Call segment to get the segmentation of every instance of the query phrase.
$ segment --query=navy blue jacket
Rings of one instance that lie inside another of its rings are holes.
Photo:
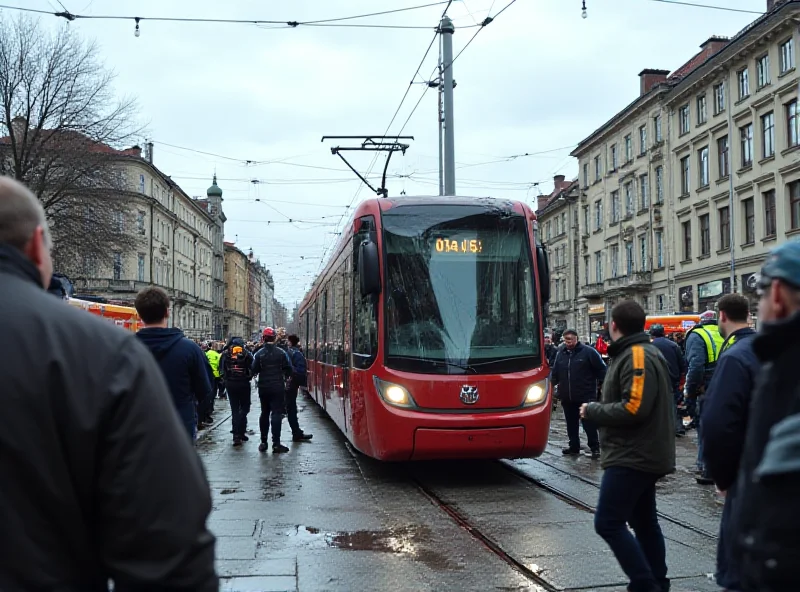
[[[558,395],[561,402],[583,403],[597,401],[597,383],[604,380],[607,368],[600,355],[593,347],[578,343],[572,351],[564,346],[559,348],[551,373],[551,380],[553,384],[558,386]]]
[[[736,498],[735,485],[743,452],[752,392],[761,366],[753,349],[755,331],[749,328],[737,330],[727,338],[726,344],[733,343],[721,353],[715,372],[707,390],[701,419],[703,428],[704,459],[706,468],[720,490],[727,491],[720,528],[718,548],[717,583],[724,588],[736,590],[741,589],[739,572],[736,562],[731,559],[732,546],[731,527],[732,508]]]
[[[293,372],[293,368],[288,355],[284,350],[278,347],[273,343],[265,343],[263,347],[254,355],[251,371],[253,376],[258,375],[258,384],[259,388],[270,389],[283,389],[285,385],[284,381],[291,376]]]
[[[306,360],[302,351],[298,348],[290,346],[287,351],[290,360],[293,367],[294,376],[301,379],[305,379],[307,375],[307,369]]]
[[[664,337],[653,338],[652,344],[662,353],[668,364],[670,379],[673,389],[677,390],[680,385],[680,378],[686,371],[686,361],[682,349],[674,342]]]
[[[212,386],[209,376],[210,364],[198,345],[186,338],[181,330],[176,328],[144,328],[137,333],[137,337],[149,348],[158,363],[167,382],[176,408],[187,429],[192,433],[196,424],[196,402],[210,399],[212,395]]]

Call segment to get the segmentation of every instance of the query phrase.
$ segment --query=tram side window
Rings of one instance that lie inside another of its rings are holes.
[[[309,330],[311,337],[311,346],[309,354],[315,360],[319,360],[318,355],[318,338],[317,334],[318,320],[318,303],[315,299],[311,312],[312,316]]]
[[[323,363],[327,362],[326,356],[327,348],[327,340],[328,336],[327,327],[327,314],[328,290],[326,286],[323,295],[321,305],[321,318],[319,322],[318,356],[317,359]]]
[[[328,308],[326,322],[327,320],[326,349],[326,357],[325,362],[331,364],[335,364],[335,348],[334,346],[336,338],[336,322],[335,322],[337,298],[337,290],[336,279],[334,275],[328,283],[328,297],[327,302]]]
[[[306,310],[303,315],[301,322],[302,332],[302,340],[304,351],[307,357],[309,354],[309,319],[310,315],[309,310]]]
[[[350,341],[351,331],[350,323],[351,321],[351,286],[350,269],[351,261],[349,257],[345,259],[342,266],[343,292],[343,348],[341,360],[341,364],[346,364],[349,359],[351,351]]]
[[[362,223],[361,228],[353,237],[352,271],[350,282],[352,288],[353,306],[353,314],[352,323],[353,327],[352,364],[354,368],[365,369],[370,367],[375,360],[377,354],[378,340],[377,315],[377,298],[370,296],[361,296],[360,284],[359,255],[361,243],[370,238],[377,240],[375,221],[373,216],[366,216],[361,219]]]

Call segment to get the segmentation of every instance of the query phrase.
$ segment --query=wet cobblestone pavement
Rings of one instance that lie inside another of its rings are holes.
[[[554,418],[550,447],[540,459],[494,462],[441,462],[410,464],[381,464],[352,451],[336,427],[309,398],[301,402],[300,425],[315,436],[311,443],[291,443],[286,421],[282,441],[292,449],[286,454],[258,453],[258,399],[255,393],[249,424],[257,430],[241,448],[232,448],[226,401],[218,401],[216,416],[222,421],[203,434],[197,449],[204,461],[215,501],[209,525],[218,538],[217,565],[223,591],[466,590],[624,590],[623,576],[609,550],[593,530],[592,517],[601,472],[597,463],[586,457],[564,459],[559,452],[567,437],[559,413]],[[659,485],[659,503],[674,591],[681,592],[717,590],[706,574],[713,572],[716,532],[721,506],[711,488],[696,485],[691,473],[696,449],[691,437],[679,441],[679,471]]]

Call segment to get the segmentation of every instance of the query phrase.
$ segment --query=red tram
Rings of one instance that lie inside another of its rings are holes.
[[[546,446],[551,416],[549,372],[543,350],[543,306],[549,298],[549,269],[544,247],[535,241],[535,215],[525,203],[484,198],[437,197],[376,198],[361,203],[341,237],[329,262],[300,306],[298,324],[308,360],[308,390],[358,451],[377,459],[395,461],[452,458],[506,458],[539,456]]]

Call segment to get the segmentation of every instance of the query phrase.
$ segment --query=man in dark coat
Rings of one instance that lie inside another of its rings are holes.
[[[760,366],[752,346],[755,333],[749,326],[749,300],[740,294],[726,294],[718,302],[720,332],[725,339],[715,372],[706,392],[706,401],[702,417],[704,428],[704,460],[710,477],[720,491],[726,492],[718,542],[716,579],[719,586],[732,592],[741,590],[737,566],[730,559],[730,540],[728,534],[731,513],[736,494],[734,487],[743,450],[752,392]],[[702,476],[697,479],[702,484],[707,484]]]
[[[252,367],[254,356],[245,346],[244,341],[240,338],[232,338],[228,348],[220,358],[220,370],[227,389],[231,409],[232,421],[233,445],[238,447],[250,439],[246,436],[247,425],[247,418],[251,405],[251,391]]]
[[[657,348],[653,346],[644,330],[646,315],[641,306],[633,300],[623,300],[612,309],[610,331],[613,342],[608,351],[612,361],[603,387],[602,400],[582,406],[580,415],[600,426],[602,451],[601,465],[604,470],[595,518],[595,530],[607,543],[630,581],[629,592],[667,592],[670,588],[667,571],[664,537],[659,525],[656,504],[656,481],[675,469],[675,446],[673,400],[667,364]]]
[[[798,424],[787,421],[800,413],[800,372],[797,367],[800,356],[800,241],[793,240],[776,247],[763,265],[757,287],[760,296],[758,317],[762,325],[752,344],[762,368],[752,397],[740,469],[738,475],[730,534],[733,543],[732,560],[739,566],[742,591],[792,592],[798,590],[797,559],[800,555],[800,509],[796,501],[800,496],[800,467],[798,451],[787,449],[783,429]],[[782,449],[790,454],[783,456]]]
[[[676,436],[683,437],[686,433],[678,408],[681,400],[680,383],[682,376],[686,374],[687,366],[683,351],[677,344],[665,337],[665,331],[663,326],[659,324],[655,324],[650,329],[650,334],[653,339],[652,343],[661,353],[667,362],[669,370],[675,409],[675,416]]]
[[[118,592],[174,591],[211,592],[219,589],[214,567],[214,538],[204,525],[212,507],[210,493],[199,458],[184,435],[163,376],[148,350],[130,333],[55,299],[45,291],[51,276],[50,240],[43,210],[35,196],[17,182],[0,177],[0,355],[5,369],[0,398],[4,419],[0,439],[0,591],[45,590],[64,592],[107,591],[110,579]]]
[[[207,359],[198,345],[186,337],[180,329],[167,327],[169,315],[170,298],[164,290],[153,285],[139,292],[135,300],[135,307],[144,324],[144,328],[138,331],[137,336],[150,350],[157,361],[169,386],[175,407],[192,441],[196,438],[198,418],[198,405],[203,405],[213,396],[211,379],[213,375]]]
[[[285,381],[292,375],[293,369],[287,353],[275,345],[276,333],[274,329],[268,327],[263,330],[263,339],[264,345],[255,355],[252,367],[252,375],[258,375],[258,388],[261,407],[260,423],[261,441],[258,451],[263,452],[267,451],[270,428],[272,432],[272,453],[284,453],[289,451],[288,447],[282,445],[280,441],[281,425],[285,409],[285,394],[286,390]]]
[[[579,411],[582,404],[597,400],[597,383],[604,380],[606,372],[606,366],[598,352],[592,347],[579,343],[576,330],[568,329],[563,334],[565,345],[559,349],[551,373],[551,381],[558,389],[558,396],[562,406],[567,427],[569,445],[561,451],[565,455],[580,455],[580,447],[579,424],[582,423],[593,458],[600,459],[600,445],[596,426],[589,420],[580,420]]]

